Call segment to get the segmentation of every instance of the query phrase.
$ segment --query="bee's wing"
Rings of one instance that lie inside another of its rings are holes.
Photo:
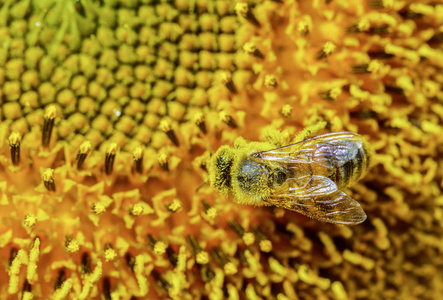
[[[252,155],[271,162],[297,165],[300,167],[310,165],[310,168],[319,167],[327,169],[331,169],[343,166],[350,160],[359,155],[358,150],[359,147],[350,147],[352,143],[362,144],[361,138],[358,134],[350,132],[336,132],[322,135],[307,139],[300,142],[272,150],[255,153]]]
[[[367,217],[359,203],[343,192],[338,190],[326,196],[308,196],[296,198],[274,196],[268,200],[270,203],[280,207],[298,212],[311,218],[330,223],[350,225],[356,225],[365,221]]]
[[[284,184],[273,192],[273,195],[279,197],[304,198],[308,195],[312,197],[319,196],[325,196],[334,193],[338,190],[337,185],[330,179],[326,177],[319,175],[306,175],[304,176],[300,176],[296,178],[288,178]]]
[[[280,165],[290,170],[292,174],[272,195],[268,201],[276,206],[295,211],[318,220],[332,223],[353,225],[358,224],[366,220],[366,215],[359,203],[338,189],[336,183],[324,175],[342,166],[358,155],[358,147],[353,146],[349,143],[361,143],[361,137],[357,134],[349,132],[337,132],[318,136],[290,145],[273,150],[255,153],[254,156]]]

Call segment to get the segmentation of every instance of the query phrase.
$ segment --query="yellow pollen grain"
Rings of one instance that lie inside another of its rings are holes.
[[[99,215],[105,212],[106,211],[106,207],[105,204],[104,204],[100,202],[97,202],[92,205],[92,210],[95,214]]]
[[[65,245],[66,249],[69,253],[75,253],[79,251],[80,249],[80,247],[79,242],[74,239],[70,238],[69,238]]]
[[[249,232],[248,232],[244,234],[242,238],[243,242],[248,246],[252,245],[255,241],[255,237],[253,233]]]
[[[341,87],[336,87],[332,88],[329,92],[329,97],[334,100],[338,98],[341,95],[342,91]]]
[[[37,217],[34,214],[30,213],[25,215],[23,223],[24,226],[29,228],[34,226],[35,225],[37,221]]]
[[[265,86],[266,87],[270,89],[276,88],[278,84],[277,80],[275,76],[271,74],[269,74],[265,76],[264,84]]]
[[[171,131],[172,127],[171,128],[171,123],[167,120],[163,120],[161,121],[159,126],[162,131],[167,132]]]
[[[144,210],[142,205],[139,204],[135,204],[131,209],[130,213],[135,216],[138,216],[142,214]]]
[[[288,118],[292,115],[293,109],[293,107],[291,105],[287,104],[283,106],[281,110],[281,115],[286,118]]]
[[[194,118],[193,118],[195,123],[198,124],[202,124],[205,120],[204,114],[200,111],[199,111],[194,114]]]
[[[370,28],[370,23],[368,19],[364,18],[365,19],[361,19],[358,23],[357,26],[359,31],[361,32],[368,31]]]
[[[329,55],[333,53],[336,49],[336,45],[333,43],[328,41],[328,42],[325,43],[323,47],[323,52],[327,55]]]
[[[53,119],[55,118],[57,114],[57,110],[55,105],[50,105],[46,110],[44,115],[45,119]]]
[[[160,241],[159,241],[155,243],[153,251],[156,255],[160,255],[165,253],[167,248],[167,246],[164,242]]]
[[[216,217],[217,213],[217,212],[216,208],[212,207],[206,210],[206,214],[209,219],[214,219]]]
[[[170,205],[169,203],[168,209],[173,212],[175,212],[179,210],[182,206],[182,204],[179,199],[174,199]]]
[[[111,248],[106,249],[104,252],[104,257],[106,262],[112,261],[113,260],[117,257],[117,253],[114,249],[110,247]]]
[[[43,181],[48,182],[54,182],[54,170],[49,168],[43,171],[42,176]]]
[[[261,240],[259,244],[260,250],[267,253],[271,251],[272,249],[272,244],[270,240]]]
[[[196,262],[200,264],[207,264],[209,261],[209,256],[207,252],[205,251],[200,251],[196,256]]]
[[[383,67],[384,66],[383,63],[377,60],[373,60],[368,64],[367,71],[368,71],[372,73],[376,73],[380,71]]]
[[[10,146],[15,146],[19,144],[20,144],[21,140],[21,137],[19,132],[15,132],[11,133],[11,134],[8,139],[9,141]]]
[[[309,24],[307,21],[303,20],[297,24],[297,30],[300,35],[305,35],[312,31],[312,24]]]
[[[238,2],[235,6],[235,11],[237,14],[238,15],[245,17],[246,17],[247,12],[249,11],[248,4],[246,3],[242,3]]]
[[[160,153],[158,157],[158,161],[160,165],[163,165],[167,163],[168,161],[168,156],[167,154],[163,152],[164,153]]]
[[[235,264],[231,262],[229,262],[224,265],[224,271],[226,275],[232,275],[236,274],[238,270]]]
[[[113,155],[115,155],[117,153],[118,147],[117,143],[113,142],[114,143],[110,143],[106,149],[106,154]]]
[[[91,143],[89,141],[85,141],[80,145],[79,152],[83,154],[87,154],[91,151],[92,147]]]
[[[220,119],[224,122],[227,123],[231,122],[232,121],[232,117],[229,113],[225,111],[221,111],[219,114]]]
[[[232,76],[230,72],[226,71],[222,71],[220,75],[221,81],[225,84],[231,81],[232,80]]]
[[[248,42],[246,43],[245,43],[243,47],[244,51],[251,55],[255,53],[257,49],[257,47],[254,42]]]
[[[134,160],[137,160],[142,158],[143,156],[143,151],[142,147],[136,147],[132,153],[133,155]]]

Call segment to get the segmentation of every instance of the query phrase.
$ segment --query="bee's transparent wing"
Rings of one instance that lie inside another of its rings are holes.
[[[295,198],[289,197],[281,197],[275,196],[267,200],[272,204],[290,210],[292,210],[309,217],[317,220],[331,223],[349,225],[356,225],[365,221],[367,217],[359,203],[343,192],[338,190],[330,194],[321,196],[308,196]]]
[[[255,157],[277,163],[291,164],[300,168],[309,168],[311,173],[316,173],[311,170],[316,168],[333,169],[342,166],[352,159],[363,155],[360,151],[363,142],[360,135],[350,132],[336,132],[322,135],[307,139],[300,142],[283,147],[267,151],[259,152],[252,155]]]
[[[338,189],[336,184],[330,179],[326,177],[318,175],[307,175],[294,178],[288,178],[285,183],[274,192],[273,195],[279,197],[304,198],[308,195],[312,197],[329,195],[336,192]]]
[[[339,132],[317,136],[291,145],[268,151],[259,152],[252,155],[261,159],[278,164],[290,175],[282,185],[274,191],[268,202],[277,206],[292,210],[318,220],[332,223],[353,225],[358,224],[366,220],[366,215],[359,203],[338,189],[337,185],[332,179],[325,176],[325,174],[335,174],[335,170],[341,167],[351,160],[364,154],[360,152],[362,148],[362,140],[359,135],[351,132]]]

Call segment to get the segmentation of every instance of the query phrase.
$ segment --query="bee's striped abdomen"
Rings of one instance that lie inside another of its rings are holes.
[[[343,140],[338,143],[330,144],[326,143],[319,145],[319,149],[322,149],[321,154],[316,154],[317,157],[322,156],[328,165],[329,172],[328,177],[335,182],[338,188],[342,189],[347,186],[356,181],[365,173],[369,166],[369,154],[366,146],[362,140],[358,139],[359,140]]]
[[[349,155],[346,161],[343,162],[343,164],[336,166],[335,181],[339,189],[341,189],[347,186],[361,178],[368,168],[369,164],[369,154],[366,145],[360,140],[354,140],[348,141],[344,140],[340,146],[344,147]]]

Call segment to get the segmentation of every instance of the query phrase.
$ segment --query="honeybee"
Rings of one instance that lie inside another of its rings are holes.
[[[369,146],[362,136],[351,132],[338,132],[320,135],[286,146],[273,149],[271,144],[258,142],[243,143],[235,148],[228,146],[221,146],[212,157],[209,169],[210,184],[225,195],[231,195],[238,203],[260,206],[275,206],[298,212],[311,218],[326,222],[351,225],[362,223],[367,217],[359,203],[341,190],[361,178],[369,168],[370,158]]]

